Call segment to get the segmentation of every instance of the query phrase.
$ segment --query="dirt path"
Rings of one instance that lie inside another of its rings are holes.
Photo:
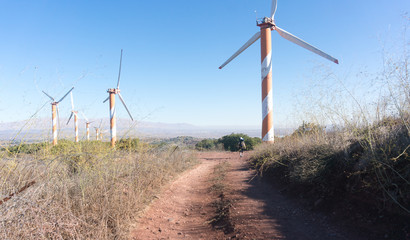
[[[281,195],[278,191],[254,177],[255,173],[246,166],[246,158],[239,158],[238,153],[218,152],[198,153],[201,163],[196,168],[184,173],[175,181],[169,185],[149,207],[142,218],[138,222],[138,228],[132,232],[131,239],[151,239],[366,239],[343,232],[330,224],[327,217],[304,210]],[[212,203],[220,197],[210,190],[212,183],[210,179],[216,165],[227,161],[230,163],[225,182],[227,187],[223,196],[230,201],[229,218],[229,223],[232,227],[229,231],[225,231],[213,229],[209,222],[215,215],[216,209]]]

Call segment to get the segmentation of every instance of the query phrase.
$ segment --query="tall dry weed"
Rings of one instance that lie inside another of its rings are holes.
[[[60,149],[61,154],[50,154],[51,157],[34,157],[30,155],[16,155],[12,157],[5,157],[0,160],[0,194],[2,198],[18,193],[0,205],[0,239],[123,239],[128,237],[128,232],[135,222],[139,213],[151,200],[160,187],[178,173],[192,166],[195,162],[191,153],[184,150],[161,151],[149,148],[132,151],[113,151],[108,148],[86,148],[80,144],[74,149]],[[19,189],[29,182],[35,183],[20,193]]]

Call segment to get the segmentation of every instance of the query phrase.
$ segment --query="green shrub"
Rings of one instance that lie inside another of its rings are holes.
[[[238,151],[239,149],[239,141],[240,137],[244,138],[244,139],[246,146],[246,150],[253,150],[255,146],[261,143],[261,139],[256,137],[252,138],[248,136],[245,134],[240,134],[242,133],[236,134],[232,133],[232,134],[221,137],[223,138],[218,139],[218,143],[222,143],[224,147],[225,150],[230,151]]]
[[[217,149],[218,141],[217,139],[203,139],[195,145],[195,149],[200,150],[213,150]]]
[[[63,155],[79,153],[99,153],[106,152],[111,150],[109,142],[95,141],[85,141],[75,142],[63,139],[60,139],[55,147],[50,142],[30,143],[24,143],[17,145],[2,148],[1,151],[10,154],[14,155],[21,154],[29,154],[35,156],[39,156],[46,157]]]
[[[24,143],[17,145],[11,146],[4,148],[2,148],[2,151],[5,151],[10,153],[11,154],[17,154],[21,153],[28,154],[34,154],[47,149],[50,145],[50,144],[46,142],[43,142],[39,143],[34,143],[30,144]]]
[[[116,145],[117,148],[122,150],[131,151],[138,151],[138,149],[140,145],[140,140],[137,138],[121,138]]]
[[[58,155],[63,154],[63,155],[76,152],[79,152],[80,148],[78,143],[77,145],[75,142],[63,139],[59,140],[57,145],[53,146],[52,145],[51,152],[54,155]]]

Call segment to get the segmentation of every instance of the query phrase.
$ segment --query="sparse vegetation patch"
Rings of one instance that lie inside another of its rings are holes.
[[[212,219],[209,220],[209,223],[216,229],[223,230],[225,234],[233,232],[234,228],[231,221],[230,216],[230,209],[232,204],[230,200],[225,197],[227,189],[226,181],[225,179],[227,170],[231,165],[226,161],[219,164],[214,168],[214,172],[211,179],[212,183],[211,190],[218,198],[212,203],[215,210],[215,214]]]

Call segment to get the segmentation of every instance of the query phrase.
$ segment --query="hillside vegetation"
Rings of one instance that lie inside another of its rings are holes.
[[[112,150],[107,143],[94,141],[76,143],[63,140],[54,148],[47,143],[31,144],[23,144],[2,149],[0,163],[0,239],[118,239],[128,238],[128,234],[139,213],[153,198],[161,186],[180,172],[194,165],[195,159],[191,152],[173,148],[155,148],[136,139],[123,139],[118,142],[116,150]]]
[[[366,214],[365,218],[375,221],[391,221],[397,224],[400,231],[395,234],[403,234],[410,222],[410,136],[409,131],[410,115],[407,114],[404,119],[388,118],[367,128],[361,129],[353,136],[347,131],[340,130],[331,132],[315,131],[304,134],[297,133],[276,141],[274,145],[264,145],[257,148],[250,161],[263,177],[269,179],[276,184],[281,184],[281,188],[285,191],[300,198],[309,199],[311,207],[334,211],[341,206],[348,215],[358,210]]]
[[[337,85],[334,90],[326,88],[307,102],[310,106],[304,105],[307,115],[312,121],[302,124],[292,135],[276,139],[274,145],[262,145],[257,147],[250,161],[263,177],[281,186],[283,191],[308,201],[311,208],[326,209],[332,212],[341,212],[345,219],[363,218],[366,223],[375,226],[386,227],[385,225],[394,226],[394,230],[385,236],[390,239],[407,239],[410,233],[410,92],[409,55],[406,51],[400,59],[386,59],[383,71],[375,80],[375,93],[371,92],[372,88],[365,89],[371,93],[372,100],[378,94],[379,98],[372,102],[363,102],[352,93],[343,83]],[[325,73],[326,81],[341,82],[331,73]],[[325,125],[318,124],[318,119],[329,123]]]
[[[268,176],[297,188],[302,194],[307,193],[320,199],[327,199],[331,200],[346,195],[352,196],[354,195],[361,196],[362,200],[382,210],[405,215],[410,214],[410,157],[408,153],[410,142],[410,136],[408,128],[398,119],[386,119],[381,122],[373,125],[370,129],[362,129],[356,137],[346,138],[346,133],[342,131],[328,132],[312,132],[300,135],[296,134],[277,140],[273,146],[266,145],[259,147],[253,155],[251,160],[253,164],[264,176]],[[409,115],[406,115],[406,121],[410,122]]]

